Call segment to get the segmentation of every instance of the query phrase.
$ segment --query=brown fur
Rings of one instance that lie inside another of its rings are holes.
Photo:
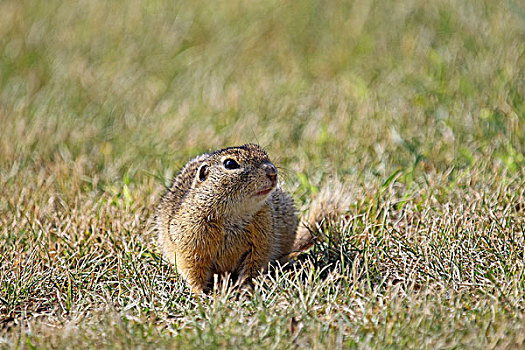
[[[271,261],[285,262],[293,249],[298,222],[292,198],[285,192],[274,185],[267,169],[276,170],[265,151],[254,143],[241,146],[227,148],[208,154],[203,154],[189,161],[175,178],[172,184],[162,197],[158,206],[156,217],[159,245],[165,257],[176,266],[178,271],[188,282],[196,293],[206,289],[215,273],[221,274],[230,273],[237,276],[242,280],[248,280],[266,268]],[[240,165],[238,169],[227,169],[224,163],[226,159],[233,159]],[[253,194],[273,186],[272,191],[266,195],[255,196]]]

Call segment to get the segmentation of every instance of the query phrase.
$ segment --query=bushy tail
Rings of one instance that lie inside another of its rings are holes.
[[[336,219],[342,216],[349,207],[354,198],[348,188],[339,182],[336,182],[322,188],[312,201],[308,212],[302,219],[299,225],[292,251],[292,257],[311,248],[314,244],[317,237],[317,234],[324,224]]]

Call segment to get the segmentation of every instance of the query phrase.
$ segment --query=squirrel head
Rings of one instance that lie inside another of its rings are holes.
[[[277,185],[277,168],[270,160],[266,151],[256,144],[248,144],[240,146],[222,149],[208,155],[203,160],[197,169],[192,185],[193,191],[198,202],[214,207],[216,213],[223,214],[235,214],[231,212],[248,213],[255,212],[261,207],[268,197],[275,189]]]

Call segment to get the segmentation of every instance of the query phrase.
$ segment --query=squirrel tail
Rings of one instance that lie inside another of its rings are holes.
[[[312,201],[308,212],[303,218],[299,224],[296,236],[292,250],[292,255],[295,256],[311,248],[315,243],[318,235],[317,234],[323,225],[331,220],[335,220],[343,215],[352,202],[353,197],[350,191],[340,182],[323,187]]]

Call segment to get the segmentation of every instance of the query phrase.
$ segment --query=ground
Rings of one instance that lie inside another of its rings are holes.
[[[522,348],[525,341],[525,101],[525,8],[520,1],[406,1],[232,0],[179,2],[159,0],[104,1],[0,0],[0,346],[8,348],[212,348],[235,347],[272,348]],[[160,258],[150,223],[157,199],[170,179],[187,160],[203,151],[255,141],[265,147],[279,170],[281,186],[291,193],[302,217],[319,196],[335,194],[344,202],[343,214],[330,216],[315,231],[319,239],[314,249],[298,257],[294,264],[258,277],[251,293],[220,285],[206,297],[195,298],[171,266]]]

